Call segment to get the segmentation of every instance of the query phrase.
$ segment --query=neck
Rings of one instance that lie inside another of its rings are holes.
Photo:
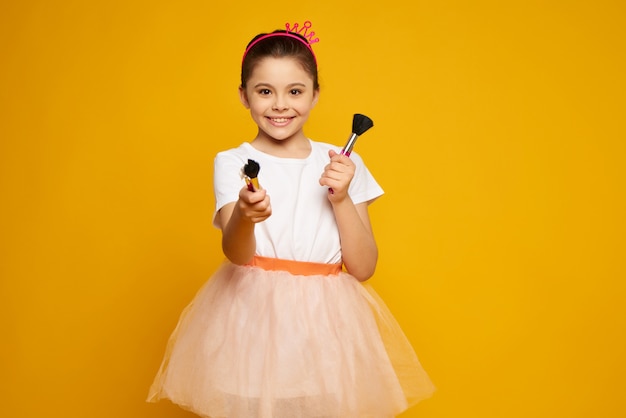
[[[310,154],[311,146],[308,138],[303,133],[287,138],[278,140],[263,134],[263,132],[259,132],[256,138],[250,143],[258,150],[267,154],[283,158],[306,158]]]

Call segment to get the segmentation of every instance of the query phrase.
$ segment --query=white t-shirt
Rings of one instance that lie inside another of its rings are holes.
[[[327,197],[328,187],[320,186],[319,181],[324,168],[330,161],[328,154],[329,149],[339,150],[333,145],[310,140],[312,150],[309,156],[303,159],[282,158],[270,155],[257,150],[249,143],[244,143],[238,147],[216,154],[214,168],[214,188],[216,203],[216,213],[225,205],[238,200],[239,191],[245,184],[241,176],[242,168],[250,158],[260,164],[258,179],[261,187],[267,190],[272,208],[272,215],[266,220],[255,225],[256,247],[256,255],[291,260],[324,263],[341,263],[341,249],[338,230],[330,202]],[[355,204],[370,201],[382,195],[383,191],[364,164],[360,156],[354,152],[349,156],[356,165],[356,171],[349,188],[349,195]]]

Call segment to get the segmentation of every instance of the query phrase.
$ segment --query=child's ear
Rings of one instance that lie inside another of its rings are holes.
[[[250,108],[249,103],[245,89],[241,86],[240,85],[239,90],[240,100],[246,109],[248,109]]]
[[[312,106],[314,106],[318,103],[319,97],[319,93],[320,93],[319,89],[318,89],[314,91],[313,102],[312,101]]]

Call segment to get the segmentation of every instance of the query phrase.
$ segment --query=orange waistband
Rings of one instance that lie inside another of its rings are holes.
[[[246,265],[259,267],[265,270],[276,271],[286,271],[295,275],[302,275],[306,276],[313,275],[326,275],[337,274],[341,272],[342,267],[342,263],[331,264],[297,261],[257,256],[255,255],[251,261]]]

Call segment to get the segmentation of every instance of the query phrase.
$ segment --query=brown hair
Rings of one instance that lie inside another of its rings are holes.
[[[316,59],[309,47],[306,38],[292,32],[288,32],[292,35],[296,35],[303,40],[301,41],[290,36],[271,36],[254,43],[260,38],[268,34],[260,34],[254,37],[248,44],[248,50],[242,62],[241,77],[241,87],[245,88],[247,82],[251,76],[256,65],[263,59],[267,57],[280,58],[290,57],[296,59],[302,67],[313,79],[313,86],[315,90],[319,89],[318,73]],[[277,30],[272,33],[288,33],[284,30]]]

